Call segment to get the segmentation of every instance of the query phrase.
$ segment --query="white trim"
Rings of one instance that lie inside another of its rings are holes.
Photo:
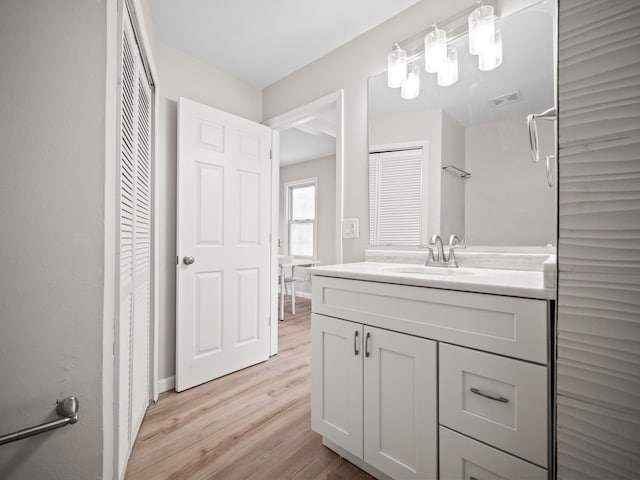
[[[272,269],[271,320],[271,355],[278,353],[278,291],[277,272],[279,271],[277,238],[279,237],[279,170],[280,166],[279,147],[279,131],[288,129],[298,124],[305,123],[309,116],[331,105],[335,106],[336,125],[336,208],[335,263],[342,263],[343,256],[342,239],[342,228],[344,188],[343,183],[344,133],[344,90],[339,90],[304,105],[262,122],[273,129],[272,144],[272,249]]]
[[[342,230],[344,188],[343,182],[344,162],[344,90],[338,90],[301,106],[261,122],[277,131],[282,131],[305,122],[318,111],[332,105],[335,107],[336,123],[336,187],[335,264],[343,263]],[[279,186],[273,190],[274,202],[278,205]],[[277,159],[279,169],[279,156],[274,155],[274,161]]]
[[[270,237],[271,245],[271,280],[270,309],[270,355],[272,356],[278,353],[278,300],[279,296],[278,289],[279,262],[278,264],[279,250],[278,244],[279,232],[279,161],[279,153],[280,149],[279,138],[279,132],[272,129],[271,156],[271,188],[272,192],[271,231]]]
[[[161,393],[175,389],[175,376],[174,375],[167,377],[159,379],[158,378],[157,386],[159,393]]]
[[[104,267],[102,341],[102,440],[102,479],[114,478],[115,454],[115,392],[114,385],[116,381],[114,347],[115,338],[114,331],[117,308],[116,285],[116,225],[117,179],[115,165],[118,160],[118,123],[119,113],[118,90],[120,47],[118,39],[121,32],[117,0],[106,0],[106,48],[105,117],[104,214]]]
[[[396,151],[409,150],[421,148],[425,151],[428,147],[428,141],[412,141],[410,142],[401,142],[389,144],[371,145],[369,148],[369,153],[376,153]]]

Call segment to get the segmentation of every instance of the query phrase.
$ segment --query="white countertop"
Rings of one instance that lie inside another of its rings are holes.
[[[556,288],[545,288],[543,272],[535,271],[507,270],[484,268],[474,268],[462,267],[455,269],[432,267],[433,273],[421,273],[393,272],[394,269],[409,270],[416,265],[392,263],[361,262],[355,263],[315,267],[308,271],[314,275],[387,283],[483,293],[548,300],[556,298]]]

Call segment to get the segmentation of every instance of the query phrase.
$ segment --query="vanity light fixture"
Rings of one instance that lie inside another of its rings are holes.
[[[494,42],[485,49],[485,51],[478,56],[478,68],[482,71],[489,71],[496,68],[502,64],[502,37],[501,30],[495,30]]]
[[[420,90],[420,72],[417,64],[413,63],[409,63],[407,67],[407,78],[403,83],[401,87],[401,97],[408,100],[416,98],[419,94]]]
[[[495,40],[495,19],[493,6],[487,5],[483,5],[479,1],[479,6],[468,16],[469,52],[474,55],[480,55],[488,53]]]
[[[422,41],[424,37],[424,52],[425,70],[430,73],[437,73],[437,85],[448,86],[455,84],[458,79],[458,66],[457,49],[448,47],[448,42],[454,42],[468,33],[469,49],[470,53],[478,56],[478,68],[482,71],[490,71],[500,66],[503,62],[502,33],[496,26],[497,17],[493,5],[482,5],[482,0],[478,0],[478,6],[468,14],[468,10],[446,22],[442,29],[435,24],[427,31],[419,34],[406,42],[406,51],[398,43],[394,43],[392,52],[388,54],[388,86],[392,88],[401,87],[401,96],[407,100],[419,96],[419,73],[406,65],[409,58],[412,61],[420,55]]]
[[[392,52],[388,53],[388,86],[391,88],[400,88],[407,77],[407,54],[405,50],[401,49],[398,43],[394,43]]]
[[[448,86],[452,85],[457,82],[458,78],[458,68],[457,49],[453,48],[454,49],[450,49],[446,59],[441,68],[438,72],[437,77],[437,82],[439,86]]]
[[[424,39],[425,65],[425,70],[430,73],[437,73],[446,61],[447,55],[447,35],[445,30],[439,29],[434,23],[433,30],[425,35]]]

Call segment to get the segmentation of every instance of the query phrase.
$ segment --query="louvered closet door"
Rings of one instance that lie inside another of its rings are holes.
[[[118,324],[118,350],[117,354],[119,382],[117,407],[118,411],[118,478],[123,472],[149,401],[149,349],[150,293],[151,173],[151,92],[127,12],[124,16],[121,91],[120,209],[120,276],[120,314]]]
[[[423,214],[422,190],[423,148],[414,149],[371,153],[369,167],[370,233],[370,244],[375,245],[419,245],[421,241],[422,218]]]

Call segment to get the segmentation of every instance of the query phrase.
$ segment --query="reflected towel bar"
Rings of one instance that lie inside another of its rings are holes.
[[[78,422],[78,416],[79,402],[77,398],[72,396],[64,399],[57,404],[56,412],[61,418],[36,426],[20,430],[6,435],[0,436],[0,445],[2,445],[16,441],[36,435]]]
[[[441,167],[443,168],[441,169],[446,170],[450,169],[455,170],[452,173],[464,179],[470,177],[471,175],[470,173],[463,170],[455,166],[451,165],[446,165]]]

